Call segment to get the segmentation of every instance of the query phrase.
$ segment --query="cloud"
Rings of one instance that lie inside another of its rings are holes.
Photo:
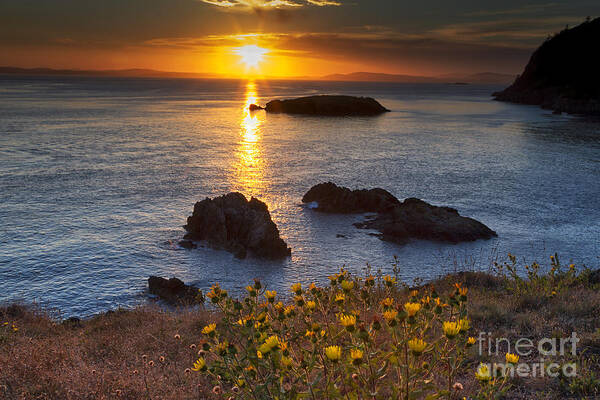
[[[324,60],[347,64],[376,66],[381,69],[401,73],[407,73],[434,74],[452,71],[478,72],[491,70],[500,72],[517,73],[523,66],[530,54],[532,48],[526,49],[513,46],[499,46],[492,43],[472,43],[456,41],[434,36],[410,34],[375,29],[371,32],[346,32],[332,33],[328,32],[306,33],[256,33],[244,35],[210,35],[199,38],[163,38],[145,42],[145,46],[154,46],[183,49],[189,52],[208,53],[217,53],[228,47],[233,48],[246,44],[253,44],[268,48],[272,57],[282,56],[296,58],[300,60]]]
[[[250,10],[263,9],[297,8],[309,5],[317,6],[321,7],[326,6],[340,6],[341,2],[333,0],[199,0],[201,2],[226,9],[248,9]]]
[[[518,18],[487,21],[452,24],[435,29],[430,32],[432,36],[455,42],[488,43],[493,43],[500,46],[507,46],[525,48],[530,48],[541,43],[548,35],[561,29],[567,24],[577,25],[582,19],[570,17],[549,17],[547,18]]]

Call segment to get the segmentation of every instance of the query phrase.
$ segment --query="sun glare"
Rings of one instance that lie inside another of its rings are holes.
[[[270,52],[266,49],[255,45],[244,45],[246,46],[239,47],[234,50],[235,53],[240,56],[241,60],[247,67],[252,68],[256,68],[263,59],[264,55]]]

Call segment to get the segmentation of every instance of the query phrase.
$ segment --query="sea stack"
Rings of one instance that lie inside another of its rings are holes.
[[[244,258],[249,254],[259,258],[278,259],[291,255],[291,250],[280,236],[276,225],[272,220],[267,205],[263,202],[253,197],[248,201],[242,193],[232,192],[213,199],[207,198],[195,204],[193,214],[187,218],[187,223],[184,227],[188,233],[185,235],[184,239],[196,241],[205,241],[213,248],[227,250],[239,258]]]

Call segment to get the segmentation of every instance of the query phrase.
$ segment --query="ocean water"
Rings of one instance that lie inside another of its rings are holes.
[[[600,120],[552,114],[537,107],[492,102],[490,94],[500,87],[479,85],[395,84],[268,81],[213,81],[177,79],[33,78],[0,77],[0,302],[33,301],[61,311],[63,316],[84,316],[120,306],[129,307],[147,300],[146,281],[149,275],[176,276],[205,289],[216,282],[235,293],[256,276],[270,288],[285,292],[292,282],[327,282],[327,276],[343,266],[360,274],[369,262],[374,270],[390,271],[394,255],[398,256],[403,280],[429,279],[456,269],[488,269],[492,261],[504,258],[509,251],[529,261],[547,262],[549,255],[558,251],[563,260],[598,268],[600,252]],[[386,243],[351,225],[364,217],[317,214],[301,205],[301,197],[311,186],[324,180],[355,188],[383,187],[399,198],[417,197],[437,205],[449,205],[497,230],[498,239],[456,245],[418,241],[402,246]],[[189,251],[176,246],[184,231],[182,226],[197,200],[236,191],[266,201],[283,237],[292,248],[292,258],[276,262],[249,258],[240,261],[227,252],[203,248]],[[319,93],[373,96],[393,112],[378,117],[322,117],[251,114],[246,110],[248,103]]]

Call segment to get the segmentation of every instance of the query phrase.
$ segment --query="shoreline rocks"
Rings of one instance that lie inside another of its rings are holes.
[[[161,299],[170,304],[188,304],[203,303],[203,297],[201,291],[197,288],[186,284],[177,278],[173,277],[169,279],[156,276],[150,276],[148,279],[148,283],[149,293],[156,295]]]
[[[248,201],[243,194],[235,192],[212,199],[208,198],[195,204],[193,214],[187,218],[187,223],[184,227],[188,233],[184,236],[184,240],[201,241],[206,241],[209,246],[218,249],[223,249],[232,253],[238,258],[244,258],[249,254],[260,258],[279,259],[291,256],[291,250],[279,235],[279,231],[276,225],[272,220],[266,204],[253,197]]]
[[[380,239],[391,242],[402,244],[415,239],[454,243],[484,239],[489,239],[498,235],[482,223],[471,218],[461,216],[455,209],[448,207],[438,207],[415,198],[408,198],[402,202],[383,189],[357,190],[351,190],[328,182],[313,186],[301,200],[305,203],[316,203],[314,210],[331,213],[354,213],[377,212],[376,216],[363,222],[354,224],[357,228],[378,230]]]
[[[373,98],[365,97],[322,95],[280,100],[274,100],[267,103],[264,109],[268,112],[275,113],[298,114],[328,116],[375,116],[389,111]]]

